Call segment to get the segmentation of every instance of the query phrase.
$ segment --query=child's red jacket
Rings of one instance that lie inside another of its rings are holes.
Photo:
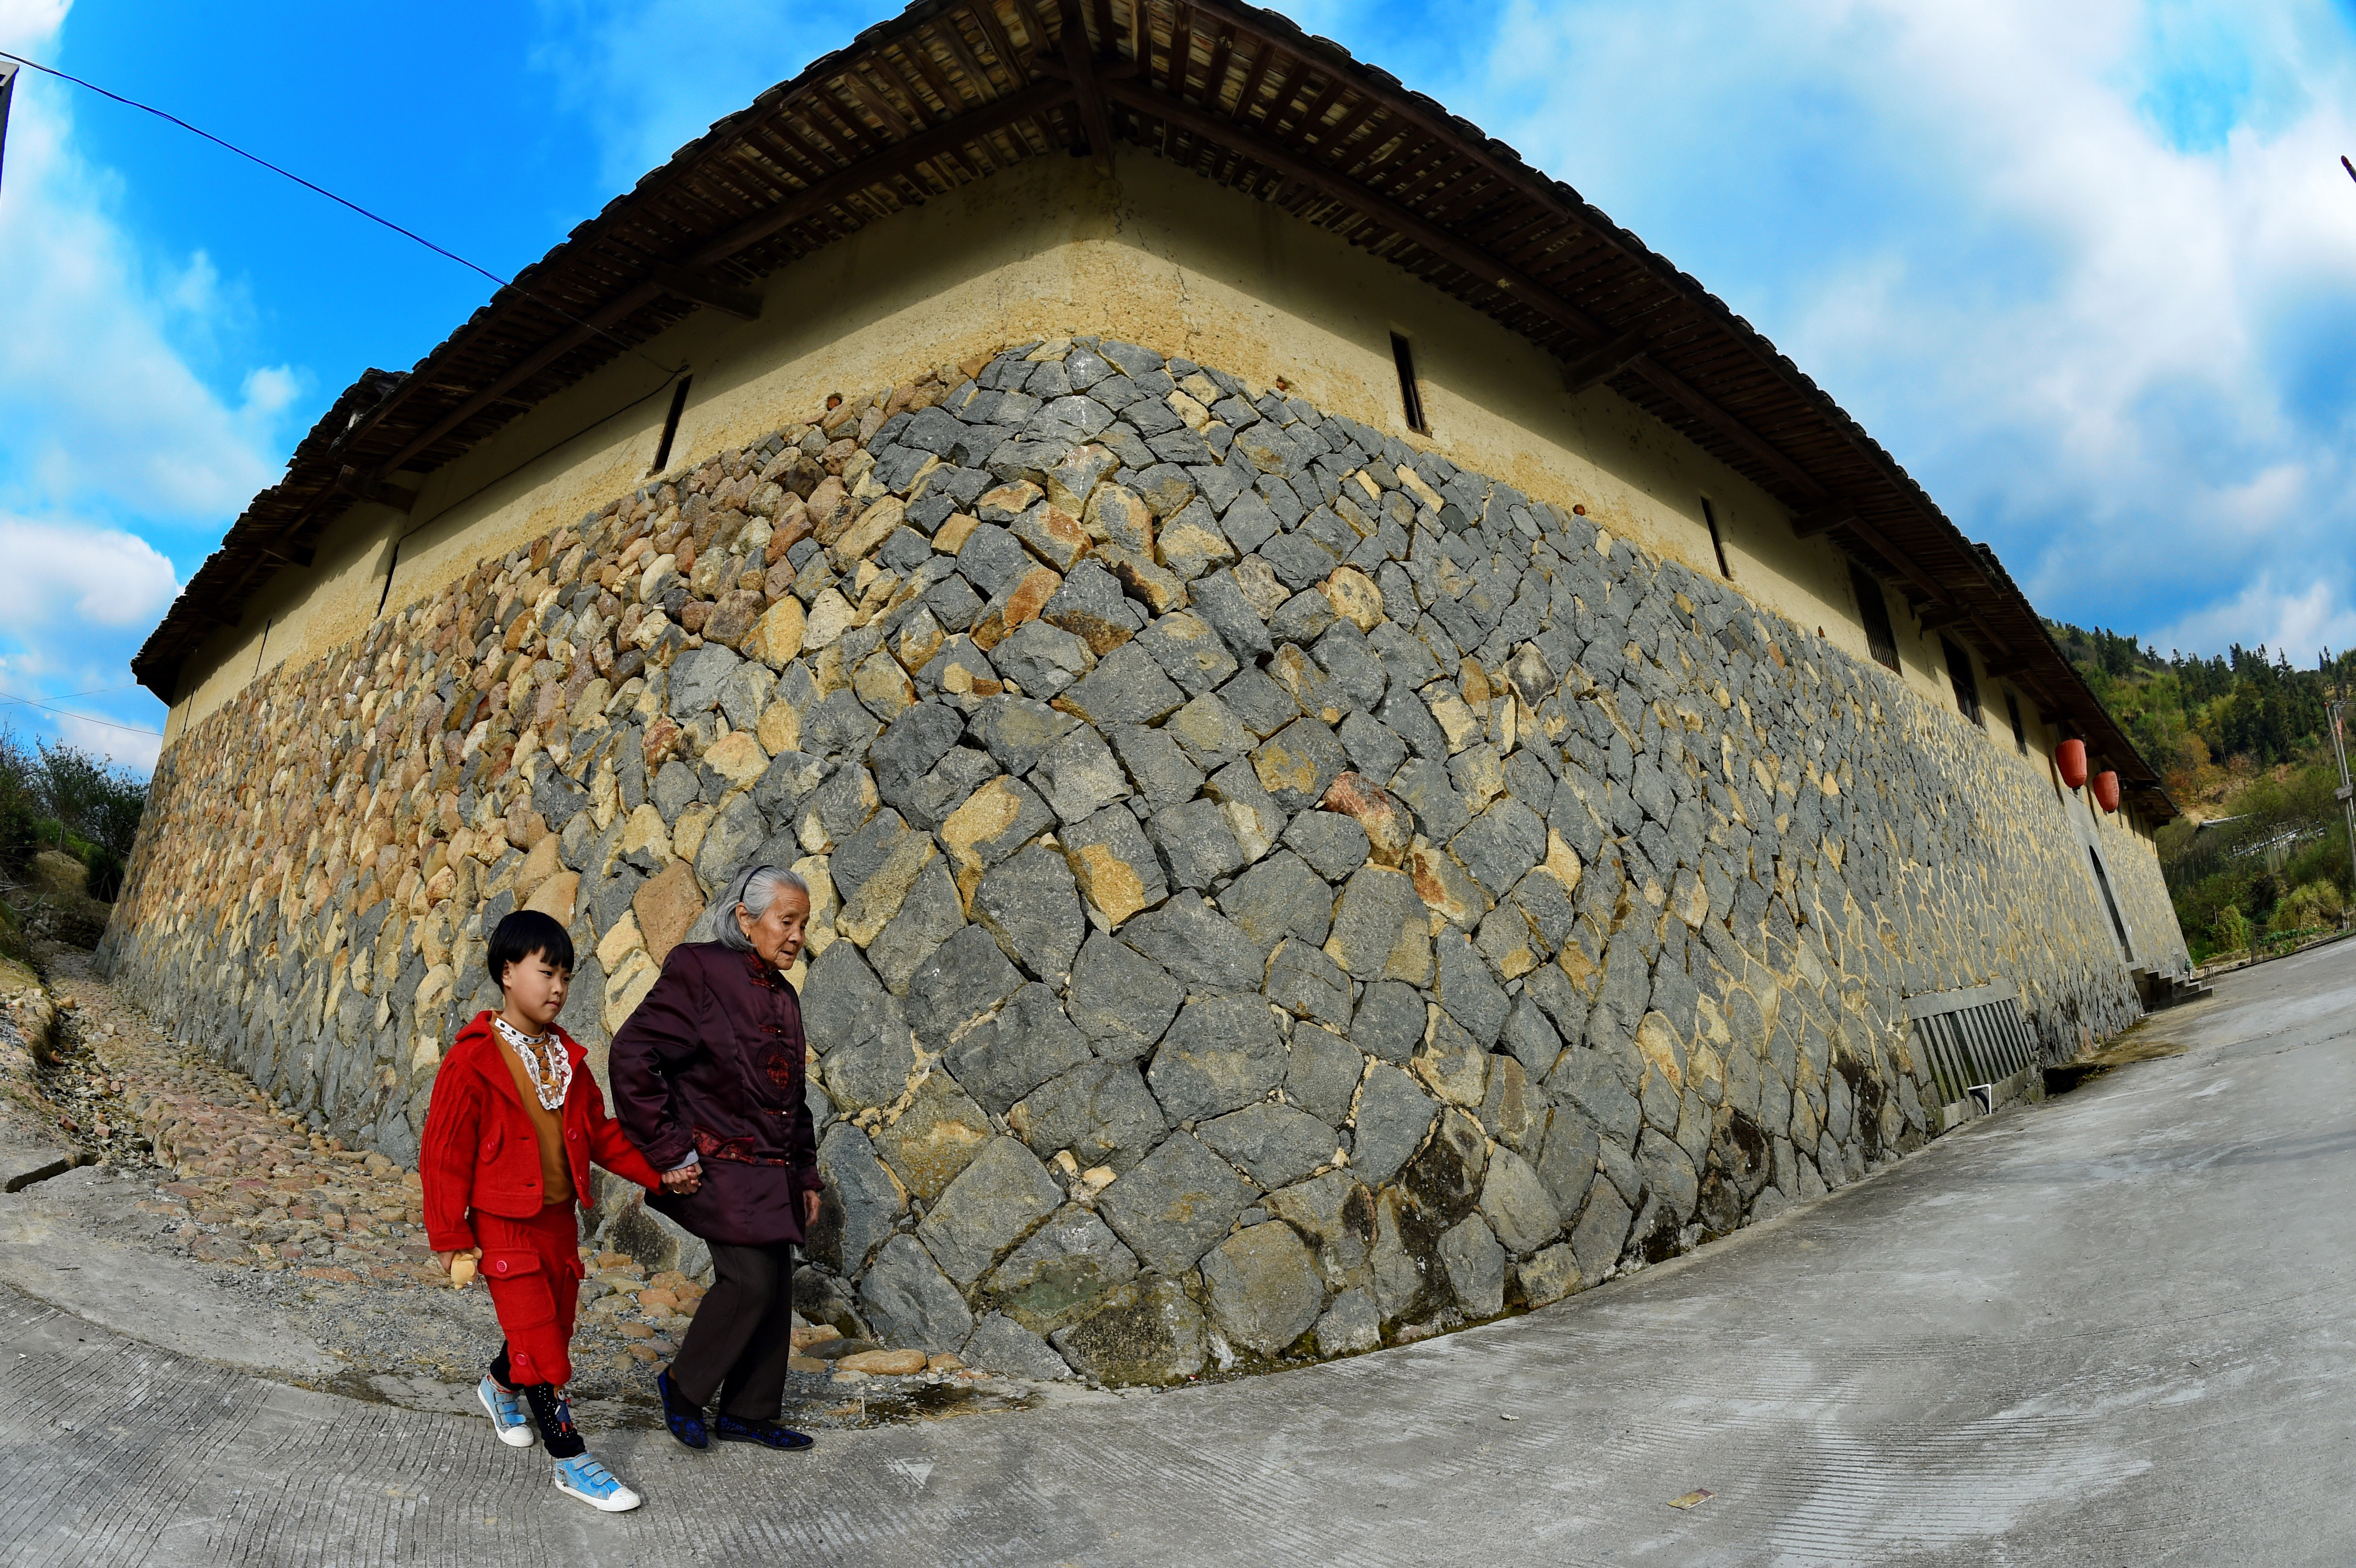
[[[487,1009],[462,1029],[434,1079],[420,1155],[423,1213],[429,1246],[437,1253],[464,1251],[477,1245],[469,1217],[473,1210],[519,1220],[536,1217],[544,1205],[537,1137],[506,1062]],[[660,1177],[605,1112],[602,1093],[585,1065],[585,1050],[560,1029],[557,1032],[573,1063],[572,1083],[561,1114],[576,1202],[588,1200],[591,1162],[650,1189],[659,1189]]]

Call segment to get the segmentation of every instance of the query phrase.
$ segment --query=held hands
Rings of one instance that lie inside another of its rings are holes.
[[[697,1164],[663,1173],[661,1179],[664,1190],[670,1195],[682,1196],[693,1194],[700,1188],[701,1170],[701,1165]]]
[[[463,1289],[476,1275],[477,1263],[481,1255],[480,1247],[452,1253],[438,1252],[433,1254],[435,1265],[449,1276],[454,1288]]]

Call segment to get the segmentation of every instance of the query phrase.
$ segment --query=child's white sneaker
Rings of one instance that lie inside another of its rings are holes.
[[[643,1499],[616,1478],[594,1456],[585,1454],[555,1462],[553,1482],[558,1490],[584,1501],[604,1512],[624,1512],[638,1508]]]
[[[499,1442],[511,1446],[529,1446],[534,1445],[535,1437],[519,1395],[498,1385],[496,1381],[487,1375],[478,1385],[478,1396],[493,1424]]]

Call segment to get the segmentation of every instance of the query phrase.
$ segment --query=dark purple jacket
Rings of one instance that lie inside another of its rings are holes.
[[[737,953],[713,942],[674,946],[658,980],[612,1041],[608,1070],[617,1121],[658,1172],[672,1170],[693,1150],[701,1158],[701,1189],[691,1196],[653,1195],[647,1201],[698,1236],[725,1244],[757,1245],[803,1241],[798,1193],[820,1189],[813,1124],[805,1098],[805,1044],[798,995],[791,985],[752,953]]]

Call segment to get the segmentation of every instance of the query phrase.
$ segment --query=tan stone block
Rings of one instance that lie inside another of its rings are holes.
[[[609,976],[616,971],[629,953],[643,950],[643,942],[634,911],[626,911],[600,939],[595,949],[601,965]]]
[[[780,597],[762,616],[745,645],[747,654],[779,670],[802,650],[807,615],[800,601],[789,592]]]
[[[604,677],[595,677],[587,683],[567,714],[567,728],[577,731],[589,727],[602,717],[605,704],[612,695],[611,683]]]
[[[939,836],[961,870],[970,868],[978,875],[982,867],[977,846],[1008,830],[1021,815],[1021,801],[1002,775],[979,789],[943,823]]]
[[[911,673],[919,672],[936,656],[947,640],[947,634],[928,609],[920,609],[906,619],[893,644],[894,655],[904,668]]]
[[[1408,851],[1406,865],[1419,897],[1430,911],[1454,925],[1468,930],[1475,926],[1492,905],[1486,894],[1446,849],[1419,841]]]
[[[1119,858],[1108,846],[1098,844],[1064,851],[1083,897],[1103,916],[1108,927],[1114,928],[1146,908],[1145,882],[1138,869]]]
[[[830,859],[824,854],[796,859],[791,869],[803,878],[810,892],[810,911],[806,926],[806,954],[814,957],[835,941],[839,897],[830,876]]]
[[[884,1349],[859,1352],[835,1360],[833,1365],[836,1370],[862,1372],[872,1375],[900,1376],[912,1375],[926,1371],[928,1358],[924,1349]]]
[[[901,525],[905,508],[897,498],[887,495],[864,511],[830,548],[830,558],[838,573],[846,573],[883,542]]]
[[[1419,503],[1436,513],[1447,504],[1411,464],[1401,464],[1396,469],[1401,484]]]
[[[521,907],[551,915],[561,925],[571,927],[578,889],[582,879],[579,873],[566,869],[548,879],[539,886]]]
[[[1451,756],[1485,738],[1485,724],[1451,684],[1442,679],[1427,686],[1420,694],[1446,738]]]
[[[1082,520],[1090,538],[1099,543],[1123,549],[1146,561],[1151,561],[1154,549],[1154,526],[1152,514],[1143,497],[1119,485],[1100,485],[1087,502]]]
[[[1477,816],[1505,793],[1506,785],[1502,771],[1502,761],[1498,750],[1484,743],[1470,748],[1449,770],[1451,781],[1472,812]]]
[[[1193,521],[1173,521],[1163,526],[1156,544],[1162,562],[1175,574],[1190,581],[1210,570],[1235,562],[1238,555],[1223,532]]]
[[[672,848],[681,861],[692,861],[700,850],[703,837],[716,816],[716,808],[709,804],[700,802],[684,809],[671,827]]]
[[[1076,561],[1089,550],[1093,542],[1075,516],[1050,504],[1024,516],[1012,530],[1027,548],[1059,571],[1068,571]]]
[[[987,652],[1025,623],[1035,618],[1061,586],[1062,577],[1047,566],[1037,567],[1027,572],[995,597],[969,634],[976,645]]]
[[[630,639],[631,644],[642,651],[653,647],[671,624],[662,611],[649,611],[641,620]]]
[[[1686,1079],[1684,1054],[1672,1025],[1664,1014],[1653,1010],[1645,1014],[1638,1026],[1635,1043],[1649,1070],[1660,1074],[1673,1090],[1682,1092]]]
[[[684,859],[675,860],[637,890],[631,901],[648,955],[659,965],[692,925],[705,903],[690,864]]]
[[[1487,1083],[1488,1057],[1478,1042],[1458,1029],[1442,1037],[1436,1027],[1440,1009],[1429,1003],[1426,1041],[1417,1051],[1410,1063],[1412,1073],[1443,1101],[1477,1111],[1484,1101]]]
[[[1380,590],[1365,574],[1355,568],[1344,566],[1332,572],[1322,588],[1336,616],[1353,623],[1362,633],[1370,631],[1384,619],[1384,602]]]
[[[1155,562],[1150,556],[1117,544],[1107,544],[1098,552],[1100,560],[1130,593],[1139,598],[1155,617],[1185,607],[1191,599],[1185,585],[1172,571]]]
[[[812,534],[821,545],[832,546],[849,526],[853,513],[853,506],[843,478],[830,475],[818,484],[808,499],[807,509],[811,523]]]
[[[778,700],[771,703],[761,712],[755,733],[762,747],[773,756],[798,749],[798,732],[800,714],[788,702]]]
[[[975,501],[974,509],[979,520],[1001,524],[1010,523],[1024,515],[1045,493],[1040,486],[1026,480],[1018,480],[988,489]]]
[[[519,905],[529,899],[541,885],[564,869],[560,857],[561,842],[555,835],[543,835],[526,856],[517,870],[514,888]]]
[[[885,723],[916,703],[916,693],[908,675],[891,654],[880,646],[869,654],[853,673],[851,688],[872,712]]]
[[[902,837],[882,864],[862,884],[851,902],[835,920],[837,932],[865,949],[899,911],[915,880],[937,853],[928,835],[912,832]]]
[[[1079,447],[1046,473],[1046,497],[1055,507],[1076,517],[1084,516],[1087,502],[1098,485],[1119,468],[1119,458],[1102,444],[1091,443]]]
[[[1547,854],[1542,868],[1554,876],[1561,884],[1567,893],[1576,891],[1582,873],[1582,865],[1575,848],[1568,844],[1558,831],[1548,828]]]
[[[620,968],[609,972],[603,999],[602,1018],[608,1035],[618,1032],[659,976],[659,966],[644,949],[634,949],[625,956]]]
[[[823,649],[830,645],[855,624],[857,615],[853,607],[837,589],[829,587],[819,594],[810,606],[805,624],[802,645],[805,650]]]
[[[1200,400],[1183,390],[1174,390],[1164,399],[1169,409],[1182,420],[1189,428],[1199,434],[1211,421],[1211,414]]]
[[[747,788],[758,782],[768,767],[770,755],[753,731],[739,730],[723,736],[704,752],[701,762],[719,773],[735,788]]]
[[[625,824],[618,846],[621,854],[629,855],[643,849],[652,849],[659,858],[668,859],[674,857],[669,832],[657,807],[649,801],[636,809]]]
[[[953,556],[957,554],[974,529],[980,526],[981,520],[978,516],[969,513],[952,513],[934,533],[932,543],[936,552]]]

